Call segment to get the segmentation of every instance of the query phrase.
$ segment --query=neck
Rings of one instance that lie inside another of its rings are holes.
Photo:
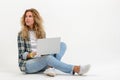
[[[33,26],[29,26],[29,30],[33,30]]]

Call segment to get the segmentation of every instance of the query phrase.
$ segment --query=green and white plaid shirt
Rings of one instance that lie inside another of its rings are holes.
[[[28,59],[23,57],[25,56],[23,56],[26,52],[27,54],[31,52],[31,49],[30,40],[27,41],[22,38],[19,32],[17,40],[18,44],[18,50],[19,54],[18,57],[18,61],[20,69],[20,70],[24,72],[25,70],[25,65],[27,60]]]
[[[25,72],[25,68],[26,68],[25,66],[26,64],[27,59],[28,61],[27,56],[31,51],[32,53],[31,46],[30,38],[27,40],[26,40],[21,37],[21,33],[22,32],[18,33],[18,39],[17,37],[18,47],[18,53],[19,51],[18,60],[19,66],[21,71]],[[44,34],[43,37],[40,38],[46,38],[46,34]]]

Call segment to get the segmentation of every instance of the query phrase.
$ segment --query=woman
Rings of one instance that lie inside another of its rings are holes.
[[[36,9],[30,8],[32,9],[27,9],[23,15],[21,19],[21,22],[22,28],[18,35],[18,44],[19,56],[19,60],[18,58],[20,70],[26,73],[33,73],[40,72],[44,71],[45,74],[50,76],[54,76],[57,74],[52,70],[54,70],[53,68],[57,69],[66,73],[72,73],[70,74],[78,73],[76,74],[81,75],[87,72],[88,72],[88,71],[90,67],[90,65],[88,65],[80,66],[67,64],[60,61],[64,54],[66,49],[66,44],[62,42],[61,43],[60,48],[60,52],[58,54],[54,55],[50,55],[40,56],[38,57],[36,50],[36,45],[37,47],[36,40],[39,39],[46,38],[46,36],[45,32],[43,28],[41,15],[39,13]]]

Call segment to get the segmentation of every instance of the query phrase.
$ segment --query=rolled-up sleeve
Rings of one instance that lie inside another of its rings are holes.
[[[27,52],[25,48],[27,48],[25,46],[25,42],[24,41],[21,37],[19,33],[18,37],[17,42],[18,40],[18,46],[19,58],[22,59],[26,60],[27,58],[27,56],[29,52]]]
[[[23,59],[27,60],[25,59],[27,59],[28,52],[26,52],[22,55]]]

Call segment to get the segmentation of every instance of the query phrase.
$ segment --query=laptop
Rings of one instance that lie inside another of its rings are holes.
[[[57,37],[53,38],[48,38],[38,39],[37,42],[37,53],[40,55],[55,54],[57,54],[60,50],[60,37]]]

